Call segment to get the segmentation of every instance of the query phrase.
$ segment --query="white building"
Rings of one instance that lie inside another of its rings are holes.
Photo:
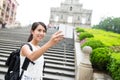
[[[65,0],[65,2],[61,3],[61,7],[53,8],[51,8],[51,11],[49,23],[55,25],[64,24],[72,26],[76,26],[75,27],[77,26],[84,27],[90,27],[91,23],[92,10],[83,9],[82,7],[83,5],[79,3],[79,0]]]
[[[16,24],[16,12],[18,4],[16,0],[0,0],[0,23],[4,23],[2,24],[6,23],[7,25],[11,25]]]

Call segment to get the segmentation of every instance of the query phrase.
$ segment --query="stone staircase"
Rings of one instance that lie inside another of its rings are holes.
[[[58,44],[48,50],[44,55],[45,62],[45,66],[43,80],[75,80],[75,69],[74,52],[74,46],[73,39],[65,38],[67,39],[65,39]],[[4,80],[4,76],[7,70],[7,67],[5,66],[5,62],[10,53],[14,50],[18,48],[24,43],[26,43],[26,41],[29,35],[29,31],[30,29],[29,27],[25,27],[25,28],[6,29],[0,29],[0,80]],[[51,35],[52,34],[56,31],[58,30],[54,29],[50,28],[51,29],[48,29],[47,35],[45,37],[41,42],[40,44],[41,46],[48,41]]]

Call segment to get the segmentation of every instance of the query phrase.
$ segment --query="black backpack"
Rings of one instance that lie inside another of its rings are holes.
[[[20,49],[22,48],[18,49],[12,52],[9,57],[8,57],[6,62],[5,65],[8,66],[8,70],[6,74],[5,75],[5,80],[20,80],[21,79],[23,72],[20,76]],[[29,45],[30,50],[32,50],[32,46],[31,45],[27,43],[28,47]],[[25,66],[27,69],[28,66],[29,65]],[[28,58],[27,57],[27,59],[28,59]],[[24,62],[25,62],[25,61],[24,60]],[[30,61],[29,60],[29,62],[30,62]]]

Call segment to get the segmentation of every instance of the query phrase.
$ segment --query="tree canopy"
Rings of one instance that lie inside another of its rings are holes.
[[[102,30],[110,31],[118,33],[120,33],[120,17],[116,18],[110,17],[108,17],[100,21],[98,25],[94,25],[93,28],[104,29]]]

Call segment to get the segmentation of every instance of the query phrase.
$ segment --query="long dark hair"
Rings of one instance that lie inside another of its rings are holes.
[[[46,32],[47,32],[47,28],[45,24],[42,22],[35,22],[32,24],[31,31],[34,31],[38,26],[39,25],[43,26],[44,27]],[[31,41],[33,37],[32,33],[31,33],[28,39],[28,43],[29,42]]]

